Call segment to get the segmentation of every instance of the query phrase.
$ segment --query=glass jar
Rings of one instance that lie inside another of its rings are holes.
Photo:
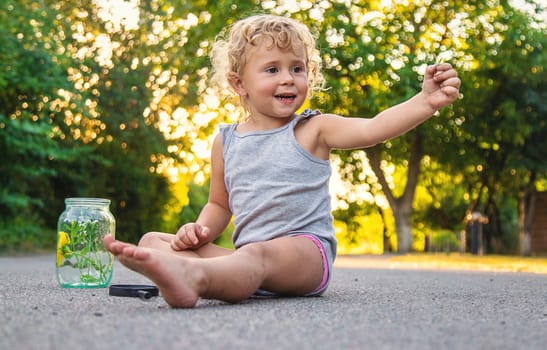
[[[106,250],[103,244],[103,238],[108,234],[115,235],[115,220],[109,209],[110,200],[98,198],[66,198],[65,203],[65,209],[58,219],[57,232],[57,248],[56,273],[59,286],[67,288],[100,288],[107,287],[111,281],[114,257],[111,253]]]

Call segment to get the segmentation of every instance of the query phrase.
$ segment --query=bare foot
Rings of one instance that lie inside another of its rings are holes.
[[[198,269],[192,267],[192,260],[158,250],[136,246],[131,244],[115,240],[110,234],[104,238],[103,242],[107,250],[114,254],[124,266],[145,276],[151,280],[156,284],[167,303],[173,307],[180,307],[187,308],[195,306],[199,298],[199,291],[204,282],[203,276]]]

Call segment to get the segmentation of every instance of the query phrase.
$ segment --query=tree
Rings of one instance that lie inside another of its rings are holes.
[[[71,29],[76,28],[69,46],[68,54],[79,59],[78,64],[70,67],[71,77],[79,91],[88,95],[86,103],[92,107],[93,116],[79,123],[85,124],[85,133],[75,133],[68,129],[66,134],[94,147],[95,152],[109,161],[79,174],[80,179],[85,178],[94,185],[85,187],[83,192],[92,192],[113,199],[113,211],[119,223],[119,238],[136,242],[142,233],[154,229],[172,231],[179,226],[183,203],[187,203],[188,189],[187,183],[199,175],[205,180],[208,157],[196,156],[200,151],[197,146],[210,144],[215,126],[223,117],[206,104],[208,93],[205,87],[210,43],[225,24],[221,21],[211,22],[211,17],[229,14],[233,16],[240,10],[253,5],[239,6],[230,2],[221,2],[209,7],[205,1],[184,2],[172,1],[121,2],[116,3],[72,2],[57,2],[58,15]],[[124,6],[123,11],[114,12],[110,6]],[[66,192],[65,182],[58,189],[58,193]]]
[[[323,93],[316,99],[327,109],[343,115],[370,116],[389,106],[408,98],[420,89],[419,73],[431,62],[448,61],[458,68],[464,81],[474,80],[475,73],[481,75],[479,67],[485,57],[502,49],[510,55],[519,55],[520,48],[510,47],[515,41],[505,41],[506,33],[511,26],[517,26],[516,31],[527,31],[528,20],[505,2],[496,3],[452,1],[415,1],[410,3],[378,2],[343,4],[329,4],[329,11],[323,11],[320,20],[309,21],[322,34],[320,44],[323,49],[328,85],[339,94]],[[436,117],[403,136],[366,150],[368,158],[395,217],[399,252],[406,252],[412,249],[411,216],[414,197],[424,156],[445,165],[452,164],[450,168],[456,175],[459,166],[467,167],[471,164],[479,164],[476,157],[469,157],[465,152],[468,147],[452,147],[468,137],[476,141],[490,123],[474,118],[469,114],[483,113],[494,106],[484,106],[480,100],[485,92],[478,93],[475,85],[466,84],[462,90],[466,103],[455,103],[453,108],[446,108]],[[392,188],[385,175],[385,166],[392,163],[408,168],[406,180]],[[352,152],[341,152],[344,162],[357,164],[355,157],[351,157]],[[501,71],[490,71],[489,83],[480,87],[491,86]],[[311,17],[312,10],[297,14],[305,18]],[[523,125],[523,140],[530,136]],[[509,153],[499,152],[500,156],[507,157]],[[541,70],[534,63],[535,71]],[[504,110],[512,105],[506,103]]]
[[[104,196],[112,199],[120,237],[134,241],[148,229],[174,230],[188,214],[181,211],[190,196],[203,199],[201,191],[189,191],[189,183],[205,184],[208,176],[208,151],[218,123],[235,121],[239,115],[231,100],[221,100],[207,86],[209,71],[208,53],[215,36],[235,19],[261,11],[287,14],[308,23],[319,39],[329,90],[315,96],[312,104],[326,111],[351,116],[368,117],[415,94],[421,88],[420,75],[428,62],[447,61],[458,67],[462,77],[464,101],[444,110],[437,116],[408,134],[365,151],[337,151],[344,178],[369,194],[371,204],[383,193],[395,219],[399,253],[412,249],[412,225],[446,208],[415,213],[417,185],[424,184],[437,203],[444,203],[457,211],[436,221],[438,225],[452,225],[464,206],[479,208],[505,224],[504,214],[519,201],[512,193],[516,193],[523,199],[545,179],[545,84],[544,25],[503,2],[421,0],[403,4],[399,2],[277,2],[197,1],[185,2],[165,0],[105,2],[7,0],[0,5],[0,33],[4,41],[0,49],[0,150],[4,153],[0,164],[2,233],[33,227],[34,234],[53,228],[65,196]],[[368,207],[349,195],[343,199],[346,209],[335,212],[336,217],[349,223],[349,229],[361,230],[366,221],[354,217],[380,212],[385,232],[392,227],[385,206]],[[458,189],[447,198],[431,179],[443,175],[457,179]],[[125,6],[117,13],[107,6]],[[22,225],[31,217],[34,225]],[[488,231],[497,237],[492,224]],[[370,165],[374,172],[363,172]]]
[[[326,33],[322,47],[330,47],[324,56],[327,67],[328,81],[335,91],[341,91],[344,95],[323,94],[318,99],[339,114],[365,116],[371,116],[388,107],[409,98],[420,89],[419,72],[423,71],[426,65],[437,60],[437,52],[452,49],[450,22],[459,9],[454,2],[429,2],[417,1],[410,4],[384,3],[353,4],[348,7],[344,5],[333,5],[334,15],[324,19],[321,32]],[[402,253],[412,249],[411,215],[414,197],[420,171],[420,163],[425,153],[424,144],[429,142],[432,126],[430,122],[403,136],[366,150],[369,161],[388,201],[395,219],[398,251]],[[406,180],[401,189],[395,190],[391,188],[383,169],[386,162],[401,164],[408,168]],[[343,152],[344,159],[352,163],[351,153]],[[453,113],[449,108],[442,112],[446,115]]]
[[[59,122],[66,110],[63,106],[66,102],[66,93],[74,92],[74,88],[69,81],[66,69],[70,61],[62,53],[62,44],[55,35],[57,22],[54,11],[50,8],[34,1],[16,1],[6,0],[0,6],[0,35],[4,43],[0,46],[0,151],[2,155],[0,166],[0,210],[1,214],[0,248],[42,246],[43,228],[49,224],[47,218],[42,215],[50,205],[52,179],[58,175],[58,166],[78,157],[84,159],[91,149],[83,147],[72,148],[73,144],[64,143],[61,138]],[[79,106],[79,101],[75,100],[72,105]],[[87,113],[84,106],[81,113]],[[55,241],[52,233],[50,241]]]
[[[468,212],[481,211],[490,217],[488,237],[490,249],[500,251],[501,242],[508,233],[515,230],[516,223],[508,225],[512,220],[503,219],[503,208],[510,205],[515,214],[520,201],[521,240],[526,241],[526,223],[531,221],[526,216],[529,200],[539,183],[546,178],[547,141],[544,136],[546,132],[545,116],[547,108],[546,97],[546,57],[543,51],[546,44],[545,22],[502,2],[488,22],[495,34],[469,36],[469,45],[475,49],[468,53],[475,63],[474,73],[464,77],[462,90],[466,92],[466,106],[460,105],[457,118],[458,124],[454,127],[451,142],[455,151],[442,157],[443,164],[454,172],[463,174],[470,199]],[[535,4],[538,13],[540,5]]]

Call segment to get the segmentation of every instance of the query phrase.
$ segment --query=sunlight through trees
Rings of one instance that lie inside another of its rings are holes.
[[[370,252],[424,250],[426,239],[449,233],[459,239],[468,212],[479,211],[490,217],[487,233],[489,251],[515,254],[518,250],[519,203],[531,192],[546,190],[546,102],[545,9],[537,2],[434,0],[398,1],[208,1],[130,0],[56,1],[4,0],[0,7],[0,148],[2,155],[0,171],[0,250],[48,247],[53,244],[55,219],[61,211],[65,196],[99,196],[111,198],[120,238],[135,241],[147,230],[176,230],[207,198],[192,186],[207,187],[211,143],[220,123],[236,122],[242,115],[234,99],[209,88],[210,66],[208,56],[212,41],[226,26],[245,15],[266,12],[291,16],[305,22],[318,37],[328,90],[318,93],[307,104],[315,109],[355,117],[369,117],[419,91],[426,64],[450,61],[462,76],[462,99],[411,133],[366,150],[333,152],[332,163],[338,170],[331,183],[338,239],[346,252]]]

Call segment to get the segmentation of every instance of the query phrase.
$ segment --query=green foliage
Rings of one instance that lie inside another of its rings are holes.
[[[498,208],[518,197],[522,189],[531,181],[539,182],[545,178],[546,151],[545,128],[546,92],[545,83],[545,24],[510,6],[507,2],[417,1],[402,5],[374,2],[354,4],[331,4],[321,24],[309,23],[318,27],[325,60],[328,84],[337,95],[328,91],[316,98],[327,110],[342,114],[367,117],[410,96],[419,90],[419,70],[426,64],[446,60],[458,68],[462,81],[463,100],[442,111],[439,116],[418,127],[415,131],[381,145],[381,159],[404,169],[412,169],[412,154],[419,159],[427,158],[441,164],[444,172],[461,180],[455,192],[435,182],[436,172],[428,171],[421,176],[431,194],[436,196],[429,208],[422,207],[413,218],[413,222],[424,220],[449,229],[462,224],[466,210],[482,210],[496,223],[500,213]],[[390,202],[393,211],[402,210],[403,194],[415,186],[409,174],[383,188]],[[357,164],[352,152],[341,152],[344,165]],[[491,226],[492,237],[504,237],[503,225]],[[417,137],[423,148],[412,148]],[[539,4],[530,1],[530,5],[539,8]]]
[[[445,229],[456,230],[463,229],[464,223],[464,219],[467,209],[467,204],[464,199],[466,191],[465,179],[461,176],[446,172],[443,167],[438,163],[433,161],[429,158],[425,157],[422,163],[422,179],[417,189],[416,198],[414,205],[415,212],[413,218],[414,227],[418,226],[422,223],[427,223],[428,226],[435,229]]]
[[[311,107],[345,115],[368,117],[411,96],[420,89],[420,74],[425,64],[445,60],[459,68],[464,99],[411,133],[366,151],[369,157],[377,151],[393,197],[402,196],[410,178],[406,172],[412,162],[411,150],[417,150],[422,172],[416,190],[412,219],[418,246],[426,226],[430,232],[460,230],[466,211],[478,209],[490,216],[491,247],[499,251],[513,251],[519,193],[531,182],[535,186],[545,182],[547,150],[545,131],[547,104],[544,48],[546,44],[545,25],[509,6],[505,1],[420,1],[388,5],[384,2],[302,2],[303,9],[283,7],[280,2],[140,1],[138,26],[106,17],[92,1],[6,0],[0,4],[0,179],[0,250],[53,247],[56,218],[63,209],[64,197],[91,196],[111,198],[120,238],[136,242],[142,233],[151,230],[175,231],[183,222],[194,221],[207,198],[207,185],[192,184],[196,178],[207,181],[209,165],[199,148],[208,148],[219,123],[230,121],[230,101],[221,101],[218,107],[207,105],[208,51],[216,35],[227,25],[245,15],[268,11],[286,14],[306,22],[317,33],[329,89],[317,95]],[[347,205],[334,212],[342,247],[378,251],[381,227],[395,246],[392,212],[400,209],[380,207],[380,202],[339,198]],[[377,199],[382,193],[377,176],[366,171],[370,166],[361,151],[340,151],[342,178]],[[177,169],[180,184],[174,185],[167,169]],[[230,228],[221,240],[228,241]],[[422,148],[413,148],[418,139]]]
[[[55,230],[47,228],[43,221],[43,219],[36,214],[24,211],[25,215],[11,217],[5,216],[0,217],[0,253],[13,253],[23,251],[31,251],[47,249],[52,250],[55,246]]]
[[[469,36],[469,43],[476,66],[468,73],[464,73],[462,83],[465,105],[457,105],[452,123],[454,132],[447,141],[454,151],[439,155],[438,159],[449,173],[461,174],[469,211],[481,211],[489,217],[488,234],[488,248],[495,252],[513,251],[518,242],[516,235],[517,228],[515,224],[519,199],[525,188],[535,188],[546,175],[547,142],[545,138],[547,104],[545,67],[547,63],[544,48],[547,43],[545,22],[538,23],[529,15],[518,11],[501,2],[489,21],[496,30],[496,36],[489,35]],[[512,215],[502,213],[509,206]]]
[[[203,207],[207,202],[209,193],[209,183],[201,184],[194,183],[190,183],[188,192],[189,202],[184,208],[181,213],[180,218],[180,222],[195,222],[197,219]]]
[[[362,212],[344,220],[336,219],[334,224],[335,228],[336,237],[338,241],[338,252],[341,254],[381,254],[385,252],[393,250],[396,246],[396,241],[394,233],[394,224],[391,216],[386,215],[383,211],[366,213]],[[335,217],[343,216],[343,210],[334,213]]]
[[[456,252],[460,250],[460,233],[448,230],[429,230],[423,231],[418,228],[415,233],[420,238],[415,240],[420,244],[424,244],[422,251],[435,253],[438,252],[450,253],[451,252]]]
[[[89,150],[84,147],[76,149],[61,140],[57,131],[61,112],[54,104],[63,98],[59,95],[59,89],[74,90],[61,63],[67,61],[51,47],[51,43],[43,35],[56,29],[55,14],[43,9],[40,3],[29,1],[15,1],[7,0],[0,5],[0,34],[4,43],[0,46],[0,151],[2,158],[0,165],[0,207],[2,226],[0,238],[0,250],[43,248],[53,246],[54,219],[50,224],[46,213],[53,201],[52,181],[59,173],[57,165],[74,158],[84,156]]]
[[[199,215],[203,206],[207,203],[209,191],[209,183],[204,184],[190,183],[188,192],[189,202],[183,209],[179,218],[179,223],[195,222]],[[233,248],[233,244],[231,238],[233,230],[233,224],[231,223],[220,236],[216,239],[214,243],[227,248]]]

